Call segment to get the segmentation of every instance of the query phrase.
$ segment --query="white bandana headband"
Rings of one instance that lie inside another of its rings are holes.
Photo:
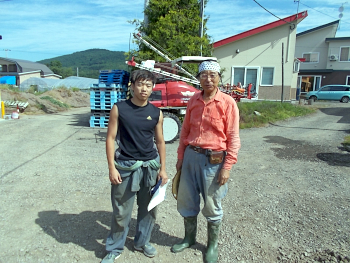
[[[214,71],[220,73],[220,65],[215,61],[204,61],[199,65],[199,69],[198,74],[201,73],[201,72],[206,70],[210,71]]]

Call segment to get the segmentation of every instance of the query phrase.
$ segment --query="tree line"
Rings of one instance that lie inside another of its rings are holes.
[[[44,60],[38,61],[38,63],[44,64],[48,66],[54,73],[59,75],[65,78],[71,76],[77,76],[97,79],[99,75],[100,70],[118,69],[125,70],[129,69],[125,63],[125,52],[121,51],[112,51],[104,49],[90,49],[84,51],[76,52],[72,54],[66,55]]]
[[[169,0],[165,1],[161,0],[150,0],[148,6],[143,10],[148,19],[141,21],[136,19],[128,22],[135,25],[135,32],[140,32],[143,36],[152,41],[164,52],[172,55],[172,59],[183,56],[211,56],[212,52],[212,39],[207,33],[207,25],[208,17],[201,15],[201,2],[204,1],[205,5],[209,0]],[[83,77],[98,78],[100,70],[109,69],[120,69],[127,70],[128,66],[124,63],[128,58],[135,57],[135,61],[139,63],[145,60],[154,60],[157,62],[166,62],[164,58],[153,51],[148,47],[138,40],[134,40],[138,48],[129,52],[115,51],[111,51],[103,49],[92,49],[37,62],[45,64],[54,72],[64,77],[76,75],[76,69],[79,68],[79,76]],[[190,71],[195,72],[198,65],[189,65]]]

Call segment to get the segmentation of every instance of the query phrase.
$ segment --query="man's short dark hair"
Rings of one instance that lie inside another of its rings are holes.
[[[156,84],[157,78],[151,72],[147,70],[142,70],[136,70],[132,72],[130,81],[133,85],[136,81],[141,80],[151,80],[153,85]]]

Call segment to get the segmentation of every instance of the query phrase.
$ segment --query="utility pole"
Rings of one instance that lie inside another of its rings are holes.
[[[144,24],[147,28],[148,24],[148,17],[144,12]],[[149,4],[149,0],[145,0],[144,5],[144,11],[148,8]]]
[[[281,102],[283,102],[284,92],[284,44],[282,41],[282,85],[281,98]]]
[[[201,8],[200,12],[201,18],[201,23],[200,36],[202,42],[204,27],[204,0],[201,0]],[[200,54],[202,57],[202,44],[201,42],[200,50]]]

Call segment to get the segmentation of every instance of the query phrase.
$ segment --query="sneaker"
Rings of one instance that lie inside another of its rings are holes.
[[[153,257],[157,254],[157,251],[156,250],[152,245],[148,244],[149,245],[145,245],[141,247],[138,247],[134,246],[134,248],[135,250],[143,252],[145,256],[152,258]]]
[[[106,255],[101,262],[102,263],[114,263],[114,260],[120,257],[121,254],[116,255],[111,253],[110,253]]]

